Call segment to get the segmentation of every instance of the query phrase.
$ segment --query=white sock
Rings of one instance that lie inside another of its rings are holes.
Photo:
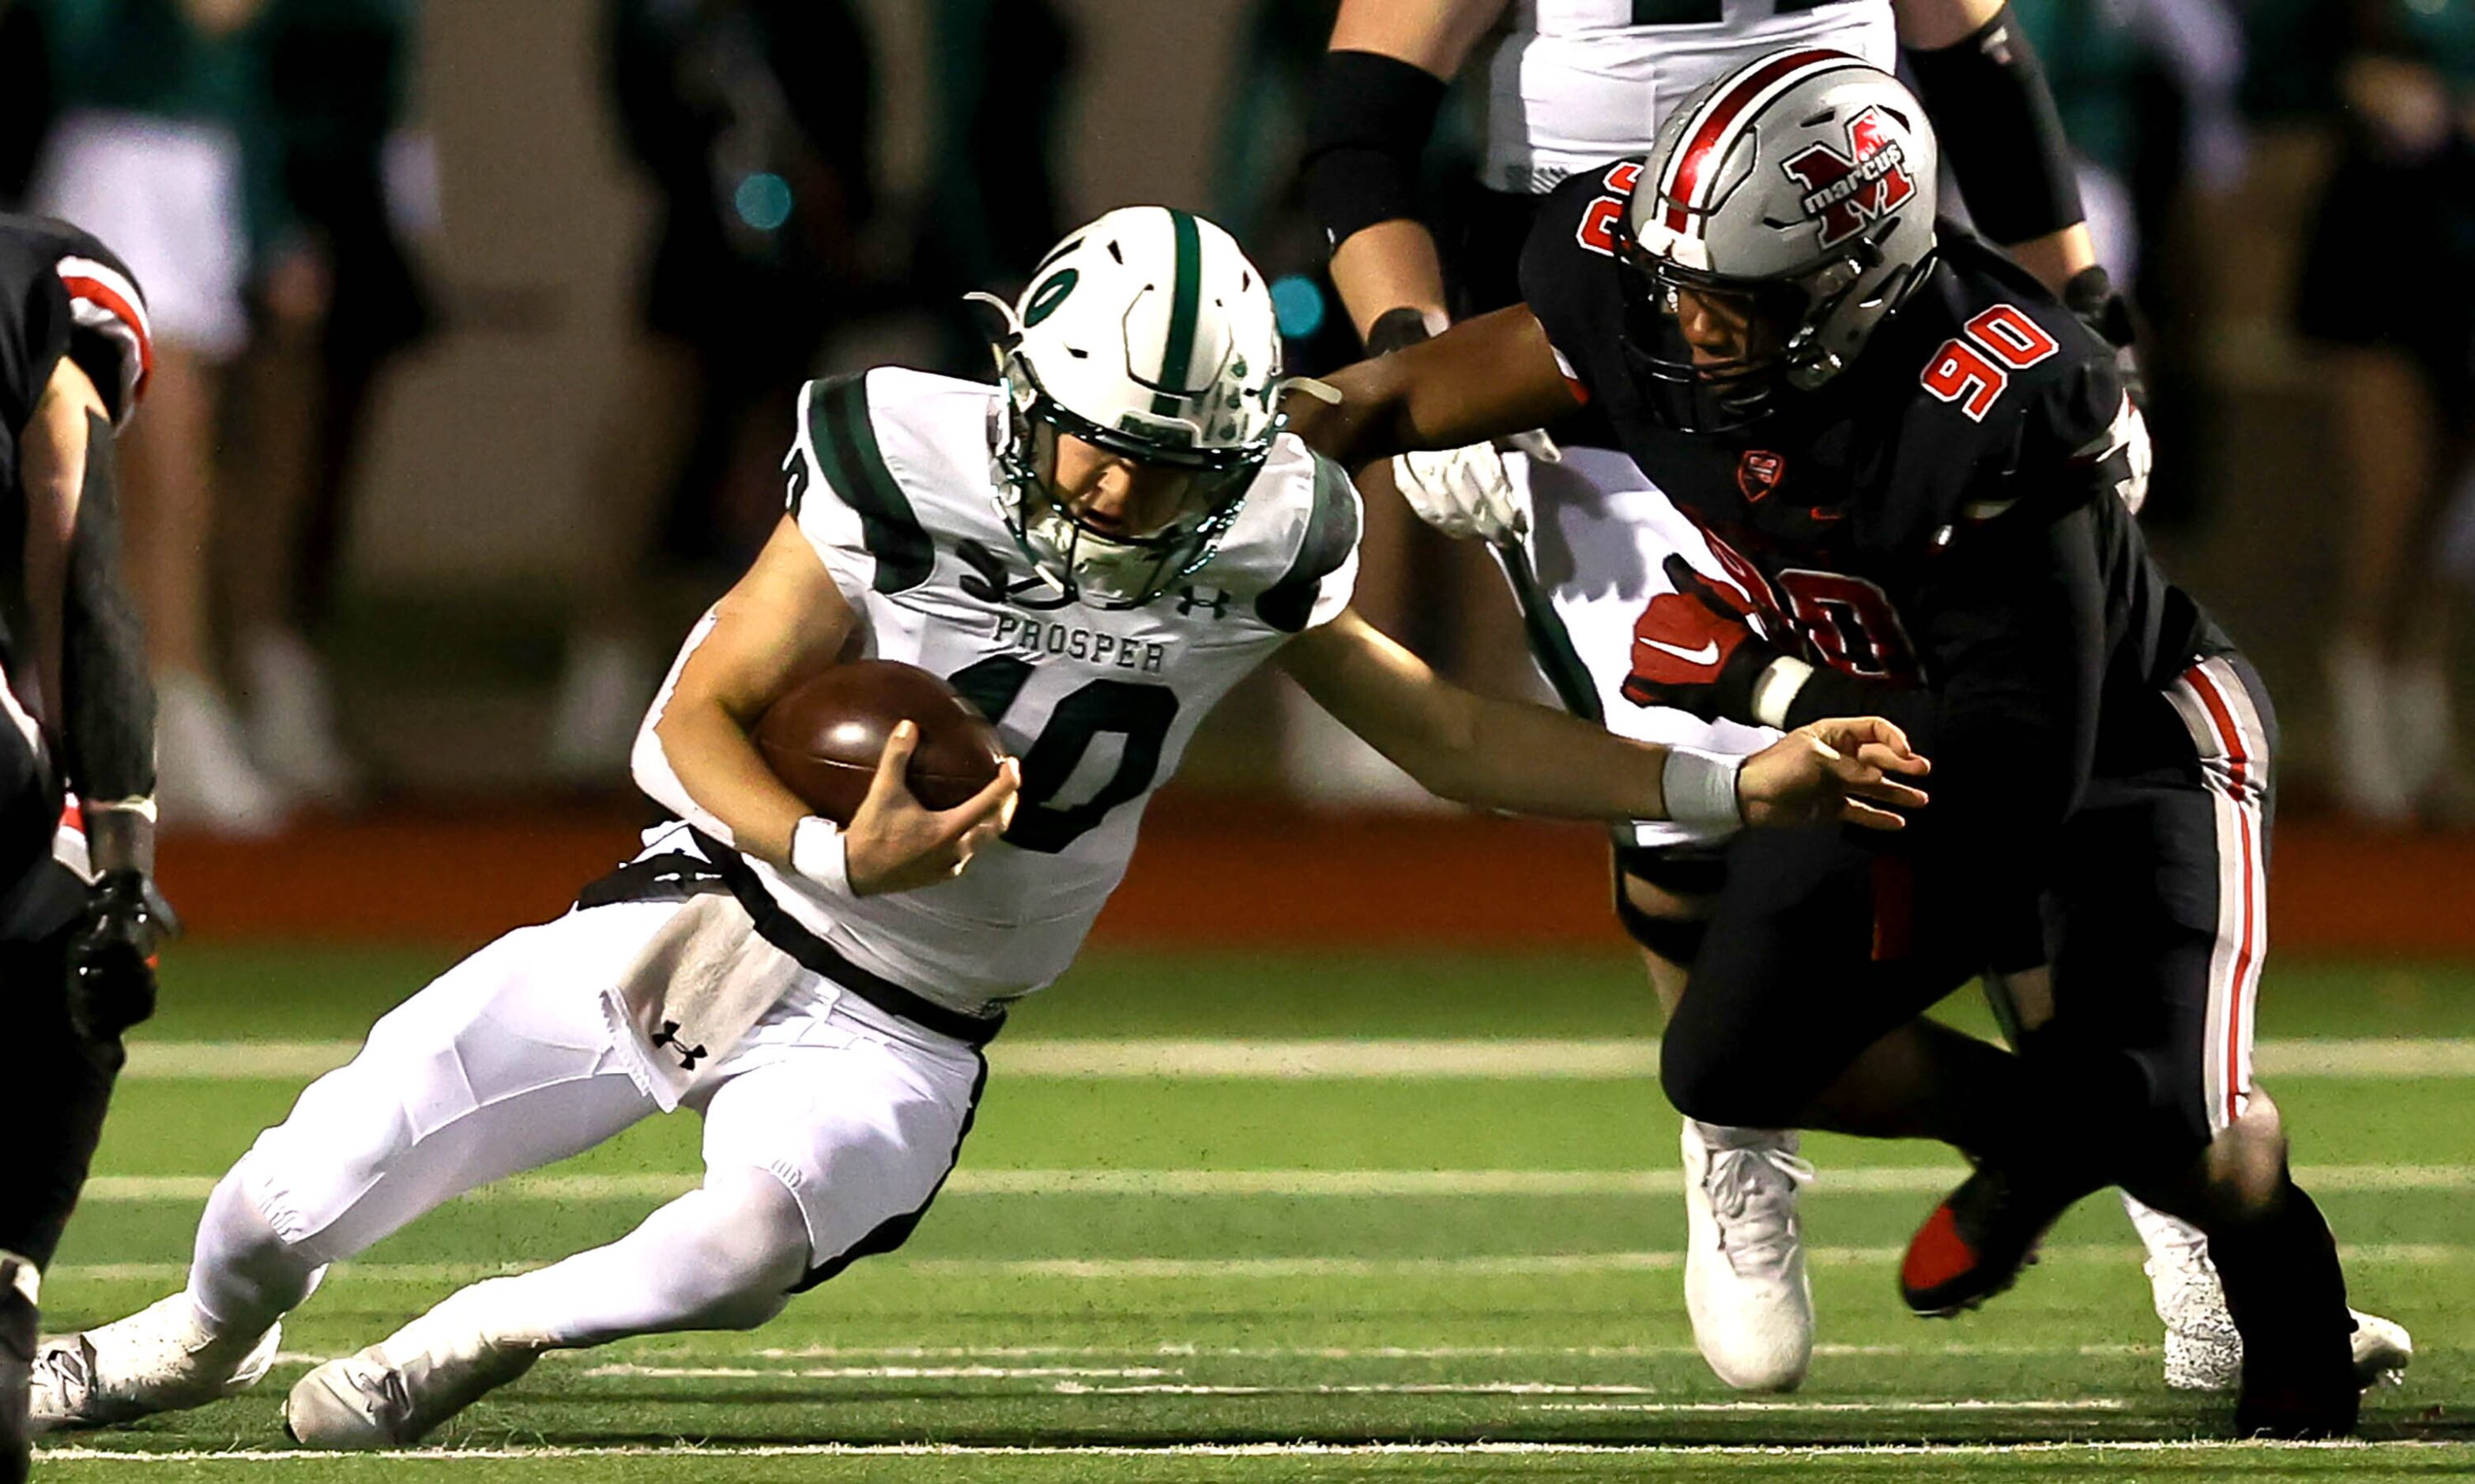
[[[450,1298],[459,1320],[471,1314],[499,1341],[549,1348],[581,1348],[629,1336],[680,1330],[754,1328],[778,1313],[812,1262],[808,1229],[796,1201],[776,1178],[760,1170],[737,1169],[711,1173],[704,1185],[659,1208],[625,1237],[532,1273],[487,1280]]]
[[[210,1196],[199,1227],[187,1292],[201,1324],[219,1335],[255,1340],[313,1292],[326,1269],[279,1236],[243,1187],[246,1158],[220,1181]]]
[[[2148,1253],[2147,1271],[2152,1280],[2152,1300],[2160,1318],[2171,1322],[2175,1317],[2172,1311],[2186,1287],[2217,1286],[2216,1273],[2207,1252],[2207,1238],[2197,1228],[2145,1204],[2127,1192],[2121,1193],[2122,1204]]]

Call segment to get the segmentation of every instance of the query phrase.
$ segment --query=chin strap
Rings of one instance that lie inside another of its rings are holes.
[[[1273,401],[1276,405],[1292,391],[1303,393],[1328,405],[1338,406],[1344,400],[1342,392],[1324,381],[1308,376],[1295,376],[1283,378],[1275,387]]]

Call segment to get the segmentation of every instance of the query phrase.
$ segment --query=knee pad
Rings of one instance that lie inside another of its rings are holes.
[[[188,1287],[194,1307],[211,1324],[239,1332],[258,1333],[313,1293],[326,1273],[325,1259],[282,1236],[250,1193],[247,1156],[213,1190],[201,1219]]]
[[[1673,1022],[1661,1045],[1660,1085],[1672,1106],[1684,1116],[1714,1125],[1749,1128],[1789,1127],[1802,1106],[1789,1107],[1769,1083],[1762,1067],[1746,1058],[1707,1054],[1695,1037],[1679,1035]]]
[[[1675,897],[1690,901],[1715,896],[1725,883],[1725,861],[1717,852],[1690,845],[1650,850],[1621,845],[1615,851],[1613,891],[1615,913],[1628,935],[1637,945],[1674,964],[1690,965],[1696,959],[1707,927],[1706,916],[1666,915],[1646,911],[1631,900],[1627,888],[1627,878],[1635,878]]]
[[[776,1178],[758,1170],[714,1172],[696,1196],[674,1208],[694,1229],[681,1253],[681,1280],[698,1289],[697,1306],[712,1328],[754,1328],[779,1314],[813,1259],[804,1214],[796,1199]]]

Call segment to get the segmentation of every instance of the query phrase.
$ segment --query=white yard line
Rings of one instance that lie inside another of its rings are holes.
[[[1304,1040],[1029,1038],[996,1042],[988,1053],[995,1073],[1003,1078],[1093,1080],[1180,1078],[1294,1081],[1451,1079],[1527,1081],[1655,1078],[1659,1053],[1656,1039],[1450,1039]],[[2256,1067],[2264,1077],[2334,1077],[2386,1079],[2475,1077],[2475,1038],[2269,1039],[2256,1048]],[[304,1081],[346,1062],[359,1048],[355,1041],[134,1041],[124,1081]]]
[[[942,1279],[1001,1277],[1108,1281],[1149,1279],[1275,1280],[1329,1277],[1419,1278],[1553,1277],[1667,1272],[1680,1268],[1683,1253],[1670,1251],[1409,1257],[1279,1256],[1265,1257],[977,1258],[906,1258],[897,1254],[872,1259],[863,1271],[888,1277],[899,1275]],[[333,1276],[368,1282],[444,1285],[526,1270],[534,1264],[338,1263]],[[2351,1264],[2412,1266],[2456,1265],[2475,1258],[2475,1244],[2340,1244],[2340,1255]],[[177,1282],[186,1277],[186,1262],[125,1262],[95,1264],[56,1264],[46,1275],[47,1282]],[[2041,1259],[2048,1263],[2130,1263],[2140,1258],[2139,1247],[2128,1243],[2047,1246]],[[1807,1247],[1807,1262],[1815,1267],[1850,1267],[1896,1264],[1901,1247]]]
[[[1700,1353],[1696,1345],[1680,1343],[1579,1347],[1493,1346],[1232,1347],[1187,1344],[1134,1346],[857,1347],[828,1346],[730,1350],[728,1353],[758,1361],[868,1360],[911,1362],[1087,1359],[1375,1361],[1488,1359],[1614,1360],[1694,1356]],[[1857,1344],[1821,1342],[1813,1348],[1817,1355],[1846,1358],[1891,1355],[1965,1357],[1992,1355],[2093,1357],[2154,1352],[2158,1346],[2120,1343],[2062,1346],[2001,1343]],[[710,1346],[653,1346],[641,1347],[637,1353],[686,1358],[717,1352]],[[278,1363],[324,1358],[279,1353]]]
[[[1092,1196],[1187,1198],[1669,1197],[1679,1189],[1679,1170],[1575,1171],[1485,1169],[1437,1170],[978,1169],[957,1169],[943,1190],[946,1197]],[[669,1200],[698,1182],[692,1173],[647,1172],[619,1175],[532,1175],[499,1181],[462,1198],[475,1203]],[[2356,1164],[2297,1167],[2296,1180],[2316,1192],[2437,1192],[2475,1190],[2475,1166]],[[1818,1196],[1940,1193],[1958,1183],[1966,1167],[1950,1165],[1825,1167],[1810,1190]],[[97,1204],[204,1201],[213,1188],[215,1176],[103,1176],[90,1178],[81,1199]]]
[[[1888,1414],[1999,1412],[2071,1413],[2120,1411],[2126,1405],[2120,1399],[1979,1399],[1845,1401],[1743,1399],[1730,1401],[1663,1402],[1541,1403],[1531,1410],[1571,1413],[1741,1414]]]
[[[668,1366],[615,1362],[570,1371],[567,1375],[583,1377],[628,1377],[673,1379],[799,1379],[1014,1380],[1038,1379],[1069,1382],[1108,1378],[1135,1379],[1175,1376],[1182,1371],[1151,1367],[1086,1368],[1077,1367],[918,1366],[888,1365],[802,1368],[759,1368],[718,1366]]]
[[[2306,1443],[2213,1440],[2001,1444],[1694,1445],[1489,1442],[1338,1444],[1301,1442],[1165,1445],[1155,1447],[1095,1445],[844,1444],[828,1443],[763,1446],[570,1446],[378,1450],[356,1456],[416,1463],[625,1458],[950,1458],[1080,1457],[1132,1459],[1300,1457],[1728,1456],[1803,1458],[1814,1456],[1987,1457],[2022,1454],[2132,1454],[2333,1451],[2361,1455],[2464,1446],[2426,1441]],[[184,1465],[206,1462],[305,1462],[332,1467],[335,1454],[305,1449],[180,1449],[157,1451],[69,1446],[38,1449],[35,1457],[44,1461]]]

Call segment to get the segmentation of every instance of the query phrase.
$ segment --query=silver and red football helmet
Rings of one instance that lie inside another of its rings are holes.
[[[1689,432],[1746,426],[1777,408],[1779,390],[1817,391],[1852,362],[1875,328],[1929,273],[1934,255],[1937,146],[1921,105],[1894,76],[1843,52],[1804,47],[1772,54],[1725,74],[1695,92],[1664,122],[1628,206],[1622,257],[1637,273],[1625,328],[1626,347],[1657,416]]]

